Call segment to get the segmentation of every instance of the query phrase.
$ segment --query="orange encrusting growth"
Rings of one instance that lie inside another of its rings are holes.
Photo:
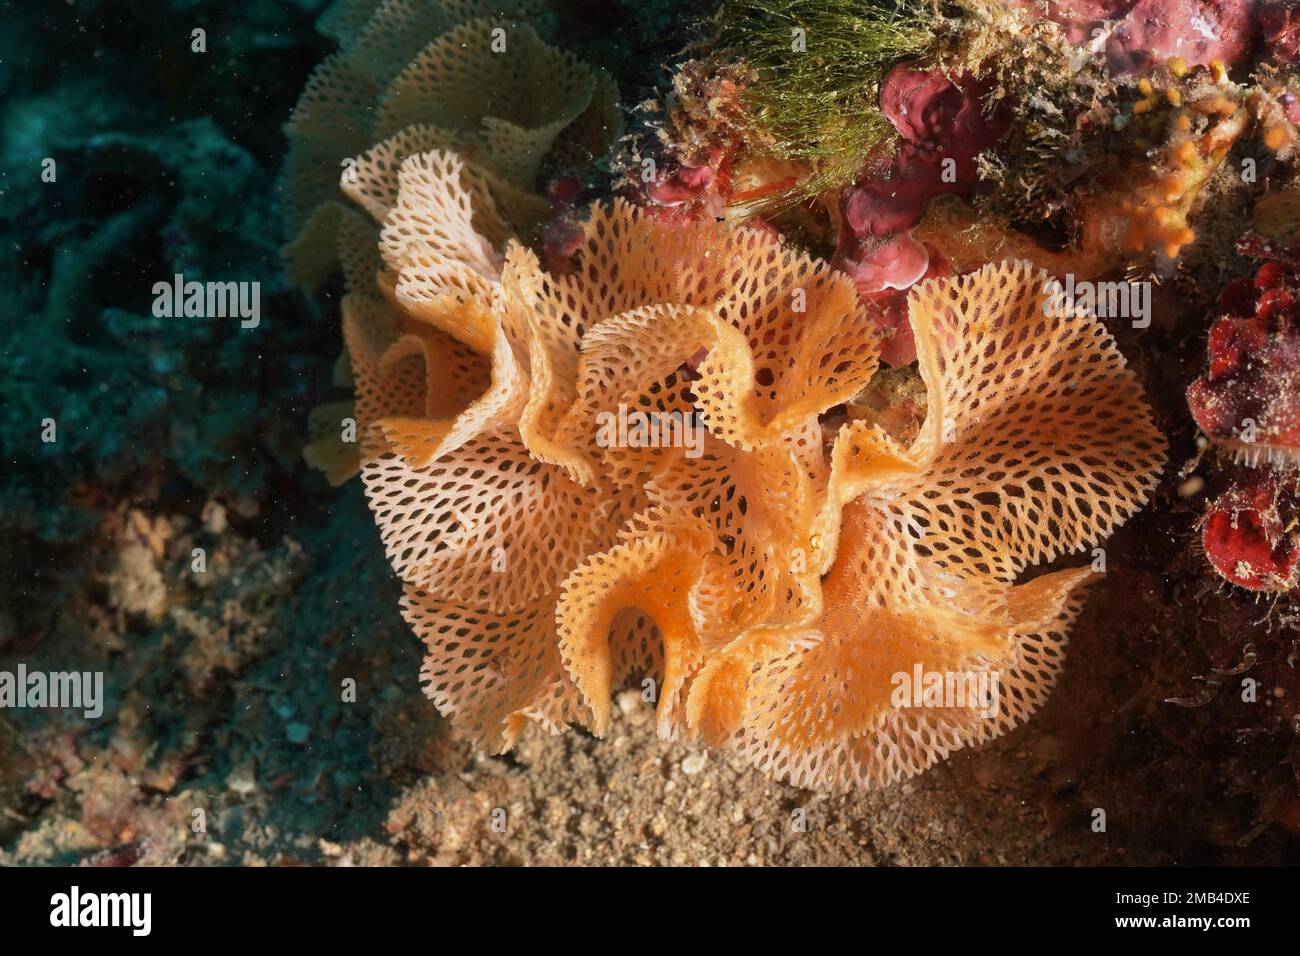
[[[1187,220],[1205,185],[1227,156],[1232,146],[1248,126],[1248,110],[1234,100],[1222,95],[1200,99],[1189,110],[1218,119],[1199,139],[1186,132],[1191,128],[1187,112],[1177,116],[1176,131],[1158,163],[1162,173],[1138,189],[1134,197],[1120,204],[1129,223],[1123,242],[1125,252],[1139,252],[1153,248],[1169,259],[1176,259],[1183,248],[1194,241],[1196,235]]]
[[[915,237],[938,250],[953,271],[966,271],[1003,258],[1023,258],[1056,274],[1072,273],[1079,279],[1102,279],[1136,256],[1150,256],[1165,267],[1179,258],[1198,236],[1189,222],[1204,209],[1211,180],[1220,171],[1232,148],[1251,127],[1253,117],[1263,114],[1280,115],[1280,107],[1227,89],[1187,100],[1173,87],[1160,91],[1143,79],[1138,88],[1145,97],[1134,104],[1132,113],[1147,119],[1158,108],[1165,142],[1136,168],[1128,165],[1104,171],[1093,184],[1081,187],[1076,202],[1077,237],[1066,249],[1056,250],[1042,245],[1020,231],[982,217],[978,209],[956,197],[941,197],[931,202],[926,216],[914,231]]]

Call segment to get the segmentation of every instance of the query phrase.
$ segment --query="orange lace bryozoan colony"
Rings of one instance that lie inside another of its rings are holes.
[[[1032,567],[1096,543],[1146,501],[1163,460],[1163,443],[1121,354],[1096,319],[1045,315],[1045,275],[1022,263],[993,264],[963,278],[927,282],[913,291],[909,307],[928,404],[918,432],[901,440],[868,419],[841,415],[877,372],[878,333],[848,279],[764,232],[723,224],[663,224],[622,203],[593,209],[574,274],[551,276],[512,234],[514,190],[502,176],[441,147],[358,162],[359,179],[343,188],[383,225],[373,248],[341,247],[350,290],[342,304],[364,483],[390,561],[405,583],[403,613],[429,650],[421,678],[440,710],[479,745],[500,752],[532,721],[555,733],[574,723],[604,733],[616,689],[655,678],[659,734],[734,749],[778,779],[834,791],[889,783],[1019,724],[1045,700],[1062,664],[1065,638],[1092,570],[1086,566],[1017,581]],[[969,707],[896,707],[892,677],[921,670],[996,674],[1000,691],[994,716]],[[604,417],[632,410],[704,426],[699,447],[623,447],[601,439]],[[346,459],[317,445],[322,463]]]

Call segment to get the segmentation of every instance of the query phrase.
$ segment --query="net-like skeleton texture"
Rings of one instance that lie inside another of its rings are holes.
[[[910,306],[928,405],[921,433],[905,445],[867,421],[849,421],[827,438],[823,421],[861,391],[876,371],[879,338],[848,280],[764,232],[722,224],[668,224],[623,204],[593,209],[573,274],[549,275],[522,244],[488,238],[502,223],[489,186],[472,179],[453,155],[435,151],[407,159],[380,241],[388,292],[369,316],[348,305],[349,346],[357,385],[363,480],[391,562],[406,583],[405,615],[429,649],[422,677],[437,705],[483,747],[506,749],[530,719],[553,731],[573,723],[604,733],[614,690],[654,679],[660,734],[734,748],[774,775],[813,788],[844,789],[888,783],[1024,721],[1053,687],[1091,566],[1025,578],[1035,566],[1095,544],[1146,500],[1163,460],[1163,444],[1122,355],[1096,319],[1047,315],[1044,273],[1014,262],[917,288]],[[995,695],[984,707],[899,704],[894,680],[917,670],[982,678]]]
[[[340,46],[312,75],[285,129],[290,145],[281,184],[285,267],[290,278],[310,292],[341,268],[349,294],[376,299],[390,292],[377,251],[377,230],[397,203],[399,173],[406,158],[435,149],[455,151],[472,188],[490,190],[497,222],[476,224],[488,240],[503,241],[505,234],[532,238],[550,207],[538,189],[544,163],[577,168],[604,155],[623,127],[613,80],[545,42],[531,24],[540,21],[541,5],[529,0],[338,0],[322,17],[318,27]],[[338,400],[313,410],[311,439],[304,456],[336,485],[354,476],[359,468],[353,407]],[[474,293],[500,269],[488,250],[472,264],[480,273]],[[425,262],[448,282],[475,281],[463,272],[452,275],[441,261]],[[346,368],[340,384],[350,384]]]
[[[605,733],[614,691],[653,680],[659,734],[734,750],[777,778],[820,790],[847,790],[888,784],[1022,723],[1050,694],[1093,567],[1037,573],[1042,564],[1093,547],[1146,501],[1162,467],[1165,449],[1134,376],[1101,323],[1089,316],[1049,314],[1046,274],[1018,261],[919,285],[908,300],[927,408],[918,434],[903,441],[870,419],[842,414],[876,374],[880,335],[848,278],[764,232],[726,223],[667,223],[620,202],[592,208],[571,273],[551,275],[521,240],[530,197],[516,179],[522,150],[494,160],[476,144],[437,142],[419,126],[356,150],[358,178],[342,187],[362,212],[338,217],[358,245],[342,262],[350,278],[342,316],[355,401],[344,409],[355,423],[361,477],[389,560],[404,582],[403,614],[427,648],[421,681],[441,712],[480,747],[507,750],[530,721],[554,733],[575,725]],[[981,692],[960,700],[900,693],[900,675],[956,675]],[[451,87],[442,67],[417,67],[411,102]],[[452,126],[448,98],[428,128]],[[366,4],[353,4],[337,23],[361,22]],[[559,79],[547,95],[568,98]]]

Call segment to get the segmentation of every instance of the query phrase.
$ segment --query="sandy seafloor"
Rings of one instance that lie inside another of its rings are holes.
[[[1197,696],[1212,668],[1230,669],[1251,643],[1286,640],[1260,622],[1285,620],[1286,609],[1245,602],[1206,583],[1190,540],[1196,504],[1178,498],[1176,469],[1196,452],[1180,393],[1201,358],[1199,338],[1157,328],[1141,345],[1122,339],[1174,444],[1173,467],[1153,506],[1107,545],[1109,571],[1073,632],[1067,673],[1046,709],[1026,727],[884,792],[826,797],[774,782],[728,757],[656,741],[649,709],[632,690],[621,695],[608,739],[529,732],[511,755],[483,757],[455,739],[418,688],[419,647],[397,613],[398,591],[357,483],[336,492],[300,461],[307,411],[327,394],[338,342],[337,290],[309,302],[280,277],[274,183],[285,145],[280,127],[328,43],[313,30],[320,2],[177,2],[131,13],[123,3],[89,0],[12,12],[0,37],[0,86],[5,92],[0,190],[0,327],[0,667],[103,670],[109,698],[101,720],[48,711],[0,711],[0,863],[195,864],[1038,864],[1277,863],[1300,860],[1295,735],[1276,732],[1230,693],[1208,694],[1196,708],[1167,701]],[[567,0],[556,7],[566,45],[618,76],[626,103],[638,100],[686,38],[692,5]],[[153,318],[150,287],[174,274],[262,282],[263,324],[251,334],[213,321]],[[46,416],[59,421],[60,441],[46,446],[35,436]],[[207,29],[208,54],[189,53],[192,28]],[[208,574],[188,573],[194,547],[206,549]],[[357,680],[357,702],[338,701],[343,679]],[[43,159],[57,161],[56,183],[40,182]],[[1096,808],[1106,810],[1106,832],[1093,830]]]

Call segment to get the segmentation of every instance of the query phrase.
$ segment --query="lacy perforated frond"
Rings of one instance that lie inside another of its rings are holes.
[[[548,155],[558,164],[573,167],[581,167],[603,156],[611,144],[619,140],[624,131],[624,118],[617,85],[607,72],[598,69],[593,71],[594,82],[589,106],[569,124],[557,132]]]
[[[689,515],[705,522],[721,547],[706,556],[696,602],[700,638],[709,646],[717,646],[751,626],[802,623],[820,610],[821,591],[816,574],[811,571],[811,526],[816,493],[793,448],[781,445],[746,453],[708,435],[698,457],[683,457],[657,469],[646,485],[647,499],[665,513]]]
[[[464,165],[455,154],[436,150],[407,157],[395,173],[396,186],[379,231],[355,210],[331,202],[321,207],[325,229],[304,233],[336,241],[349,287],[352,319],[344,309],[345,336],[362,372],[357,377],[356,435],[365,441],[374,435],[369,426],[382,416],[392,418],[381,432],[386,440],[425,461],[457,446],[467,437],[512,421],[526,396],[520,364],[492,308],[502,260],[497,248],[513,235],[512,227],[497,211],[491,179]],[[336,484],[355,474],[356,450],[327,448],[315,435],[306,459]],[[382,395],[384,381],[435,383],[442,393],[425,403],[397,402],[390,391]],[[382,360],[405,371],[388,379],[369,371]],[[374,320],[377,294],[387,295],[392,305],[382,321]],[[409,336],[398,346],[397,333],[402,330],[422,334],[425,348]],[[442,348],[433,329],[455,340],[461,348]],[[413,416],[438,415],[436,421],[412,421]],[[491,373],[488,382],[478,371],[486,364]],[[423,355],[423,370],[414,371]]]
[[[429,650],[421,671],[421,682],[441,712],[455,720],[470,737],[495,753],[509,749],[530,719],[554,733],[584,717],[575,692],[559,662],[553,615],[556,598],[547,596],[517,610],[498,612],[468,608],[408,585],[403,598],[403,614]]]
[[[899,587],[896,551],[880,545],[888,540],[884,517],[866,501],[847,506],[837,559],[823,585],[824,612],[809,627],[757,628],[739,637],[713,658],[691,685],[687,722],[709,742],[730,743],[762,769],[798,785],[836,790],[884,784],[918,772],[957,749],[995,736],[1023,721],[1046,698],[1060,666],[1066,629],[1078,608],[1079,589],[1091,575],[1090,567],[1058,572],[1018,586],[993,581],[963,582],[928,560],[907,557],[906,587]],[[958,696],[945,691],[928,701],[924,696],[927,678],[951,684]]]
[[[591,162],[620,134],[622,118],[613,81],[546,43],[526,22],[534,0],[339,0],[320,19],[341,48],[314,73],[289,123],[284,202],[286,264],[294,281],[314,289],[343,267],[344,380],[355,396],[314,410],[306,458],[337,483],[360,470],[387,557],[404,583],[403,615],[428,649],[420,680],[440,711],[480,747],[508,749],[529,720],[554,733],[576,723],[604,733],[614,690],[631,683],[656,701],[659,734],[733,748],[768,773],[803,786],[839,790],[888,784],[1022,723],[1051,692],[1091,569],[1033,575],[1036,565],[1096,543],[1145,501],[1163,463],[1163,442],[1118,349],[1096,318],[1049,309],[1045,275],[1022,261],[916,286],[908,303],[926,409],[900,441],[857,404],[877,373],[881,334],[849,279],[765,232],[722,222],[668,222],[620,202],[590,209],[565,275],[548,273],[535,251],[552,208],[538,192],[541,175]],[[961,269],[995,258],[986,236],[956,215],[935,241]],[[1105,265],[1107,220],[1095,215],[1084,252]],[[1026,244],[1024,256],[1055,265],[1051,254]]]
[[[412,124],[357,157],[352,175],[342,183],[342,191],[377,222],[382,223],[396,204],[399,190],[402,164],[408,157],[437,151],[458,152],[458,140],[444,131],[424,124]],[[513,236],[531,237],[549,210],[549,204],[541,197],[485,169],[461,163],[467,184],[490,195],[497,215],[510,225]]]
[[[317,207],[341,199],[340,188],[353,195],[368,172],[360,168],[374,149],[386,149],[385,161],[394,170],[407,155],[437,148],[453,150],[499,180],[499,193],[510,194],[503,206],[519,229],[534,230],[545,205],[536,194],[538,164],[553,149],[558,162],[583,163],[601,156],[622,131],[617,91],[607,75],[544,43],[528,21],[537,22],[543,5],[528,0],[392,0],[376,3],[338,3],[320,18],[323,31],[339,40],[340,50],[323,62],[310,79],[286,127],[290,145],[282,182],[282,211],[291,276],[313,287],[336,263],[333,246],[302,234],[318,228]],[[387,210],[372,209],[367,195],[365,205],[379,220]]]
[[[496,248],[510,235],[509,225],[500,217],[483,181],[462,165],[456,154],[436,151],[407,157],[401,167],[397,197],[381,228],[379,247],[386,271],[396,276],[392,294],[408,314],[432,323],[481,351],[489,350],[494,322],[486,311],[493,304],[503,261]]]
[[[363,463],[363,480],[392,565],[406,581],[437,590],[440,596],[495,609],[517,607],[541,593],[554,590],[569,571],[611,536],[605,525],[611,503],[607,498],[573,483],[556,467],[531,459],[516,436],[500,432],[483,434],[426,465],[415,465],[395,452],[385,452]]]
[[[416,121],[468,137],[479,146],[474,156],[485,165],[523,185],[532,185],[541,159],[560,132],[585,112],[597,90],[596,74],[568,54],[544,43],[530,26],[503,28],[493,19],[478,19],[455,27],[425,46],[398,74],[378,101],[374,133],[380,139],[394,135]]]
[[[394,337],[388,329],[396,314],[382,302],[350,296],[344,302],[345,331],[356,390],[356,425],[365,458],[395,450],[418,467],[455,449],[480,434],[506,427],[517,418],[526,393],[526,380],[511,345],[499,331],[486,355],[435,327],[403,318],[403,333]]]
[[[372,78],[358,68],[344,52],[330,55],[312,74],[285,129],[289,145],[281,181],[283,233],[292,240],[309,223],[318,205],[339,199],[338,184],[345,170],[344,160],[364,150],[373,142],[370,113],[381,88]]]
[[[292,241],[281,247],[281,258],[285,273],[292,283],[308,293],[314,293],[334,272],[339,239],[339,227],[346,208],[339,202],[322,202],[313,207],[309,218]]]
[[[769,773],[802,785],[834,790],[887,784],[1023,722],[1053,687],[1089,568],[1021,578],[1038,564],[1097,542],[1145,501],[1163,461],[1163,443],[1116,346],[1096,319],[1049,309],[1045,274],[1015,262],[916,287],[909,307],[927,408],[914,438],[904,444],[869,419],[844,415],[877,373],[880,334],[848,279],[768,233],[726,223],[661,221],[621,202],[591,209],[569,273],[552,275],[517,237],[529,206],[498,165],[461,158],[446,130],[482,120],[483,102],[457,101],[430,49],[402,82],[430,102],[428,125],[405,124],[360,156],[345,191],[367,215],[334,213],[359,248],[348,253],[344,320],[363,482],[389,560],[405,583],[404,616],[429,649],[421,679],[439,709],[479,746],[507,749],[529,720],[555,733],[574,723],[606,731],[612,692],[627,683],[654,688],[660,735],[732,747]],[[341,407],[317,415],[316,456],[336,472],[348,464],[326,440]],[[578,78],[539,95],[551,107],[590,85]],[[581,110],[565,119],[580,149]]]
[[[617,90],[609,76],[544,43],[526,19],[540,16],[544,5],[530,0],[339,0],[321,17],[321,30],[339,40],[340,48],[315,71],[286,127],[290,144],[282,182],[286,272],[295,283],[313,292],[341,266],[349,294],[386,297],[397,314],[394,327],[424,322],[459,343],[451,351],[404,342],[387,360],[407,391],[420,380],[443,393],[409,415],[394,410],[395,394],[382,376],[363,373],[352,440],[335,435],[336,402],[315,415],[305,459],[336,485],[357,473],[359,441],[398,447],[421,463],[456,449],[474,435],[512,423],[528,390],[522,377],[528,358],[528,337],[505,338],[500,322],[489,315],[508,239],[536,240],[551,206],[537,191],[539,165],[550,152],[558,164],[586,164],[603,155],[622,130]],[[370,428],[381,414],[391,419],[379,432]],[[440,416],[426,424],[415,420],[420,415]],[[381,361],[382,349],[361,362]]]
[[[536,13],[537,4],[513,0],[383,0],[357,33],[344,39],[340,45],[355,61],[359,67],[383,86],[390,84],[406,65],[429,43],[458,25],[475,19],[493,17],[506,27]]]
[[[679,518],[654,510],[641,515],[634,530],[622,533],[623,540],[613,549],[592,555],[566,579],[562,596],[556,608],[559,646],[564,666],[592,713],[592,730],[602,736],[608,727],[614,660],[608,635],[617,615],[632,608],[653,619],[661,636],[663,668],[658,714],[661,733],[670,738],[679,719],[680,693],[686,679],[701,663],[701,647],[690,598],[699,582],[712,539],[699,519]]]
[[[825,513],[819,527],[837,536],[833,562],[823,583],[823,613],[811,627],[753,628],[703,667],[689,694],[687,714],[691,727],[713,742],[731,741],[761,768],[801,785],[835,789],[883,783],[917,772],[956,749],[1001,733],[1029,715],[1053,684],[1066,629],[1078,606],[1073,595],[1091,572],[1086,568],[1046,575],[1021,586],[1013,583],[1026,568],[1095,542],[1145,502],[1163,463],[1164,443],[1151,421],[1134,378],[1101,324],[1090,316],[1052,315],[1043,274],[1022,263],[991,266],[965,278],[925,283],[910,298],[910,315],[927,393],[927,420],[912,445],[904,449],[879,427],[853,422],[837,436]],[[898,707],[893,697],[900,674],[995,682],[1002,696],[984,715],[948,706]]]
[[[552,418],[571,407],[576,397],[572,383],[585,334],[595,336],[590,346],[607,351],[613,338],[635,365],[676,346],[682,364],[701,348],[708,351],[689,385],[703,422],[719,437],[746,450],[779,442],[829,408],[853,397],[871,379],[877,364],[879,333],[865,315],[848,278],[790,249],[768,233],[715,223],[669,224],[641,214],[622,202],[592,211],[577,257],[577,272],[562,276],[536,275],[535,260],[520,258],[509,281],[503,279],[505,308],[520,326],[524,312],[539,326],[547,360],[556,370],[546,404]],[[664,384],[644,376],[641,384],[655,393],[639,399],[657,412],[679,410],[669,392],[685,383]],[[696,307],[688,320],[643,315],[630,320],[608,318],[646,307],[671,304]],[[620,379],[639,374],[625,360]],[[661,328],[673,324],[678,330],[665,342]],[[594,326],[603,320],[617,323],[598,332]]]
[[[334,274],[336,267],[341,267],[345,287],[351,291],[373,293],[378,291],[376,277],[382,265],[377,243],[379,230],[354,208],[330,201],[318,205],[295,239],[283,247],[281,253],[286,273],[295,285],[309,292],[315,291]]]
[[[927,421],[914,445],[903,451],[880,428],[851,424],[837,442],[834,484],[848,484],[849,498],[860,489],[888,502],[882,505],[898,532],[912,538],[914,550],[964,578],[991,576],[1008,582],[1027,567],[1095,543],[1142,506],[1159,477],[1166,442],[1152,421],[1136,379],[1100,320],[1056,307],[1047,275],[1026,263],[1002,263],[957,279],[922,283],[909,298],[910,317],[918,347],[919,369],[927,387]]]

